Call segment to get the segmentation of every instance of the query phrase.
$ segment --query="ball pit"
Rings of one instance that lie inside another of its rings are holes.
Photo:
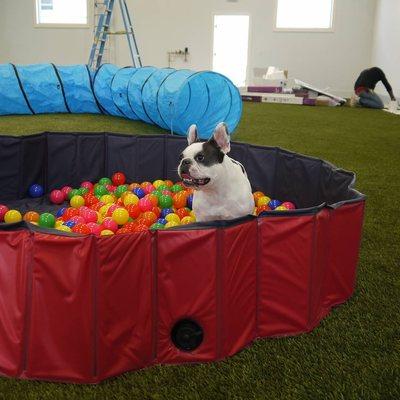
[[[366,197],[354,189],[355,176],[324,161],[274,148],[232,143],[232,157],[245,165],[256,199],[255,215],[229,221],[194,223],[189,193],[185,207],[176,209],[173,198],[183,191],[177,187],[176,165],[187,140],[173,136],[127,136],[109,133],[97,134],[44,133],[30,137],[0,137],[0,186],[0,222],[9,210],[20,211],[21,217],[31,210],[28,220],[0,224],[0,350],[0,373],[11,377],[72,382],[94,383],[119,374],[157,364],[189,363],[218,360],[233,355],[258,338],[296,335],[313,330],[333,307],[346,301],[353,293]],[[112,219],[114,211],[124,208],[133,220],[120,225]],[[46,196],[37,198],[26,196],[33,183],[43,186]],[[66,198],[62,204],[52,204],[48,195],[54,190],[61,190]],[[81,196],[86,203],[81,208],[72,208],[69,203],[73,196]],[[93,219],[94,213],[102,215],[105,229],[98,232],[99,222],[85,222]],[[152,196],[172,198],[161,205],[154,205]],[[95,195],[115,196],[112,203],[104,203]],[[111,181],[115,172],[123,172],[126,180]],[[52,216],[43,221],[50,226],[40,226],[40,217],[46,213]],[[117,197],[115,192],[121,184],[128,187]],[[272,211],[270,206],[272,200],[283,202]],[[136,224],[138,218],[145,223]]]

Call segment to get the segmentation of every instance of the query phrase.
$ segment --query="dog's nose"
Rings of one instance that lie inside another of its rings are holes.
[[[183,166],[187,166],[191,165],[192,162],[190,158],[187,158],[182,160],[182,164]]]

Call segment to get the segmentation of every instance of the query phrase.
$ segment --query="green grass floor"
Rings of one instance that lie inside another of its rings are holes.
[[[243,117],[234,139],[258,144],[279,146],[298,152],[326,159],[341,167],[357,172],[357,189],[368,195],[365,224],[359,266],[356,292],[349,302],[335,309],[312,333],[290,338],[260,340],[238,354],[222,362],[185,366],[161,366],[126,374],[95,386],[32,382],[4,378],[0,379],[0,398],[15,399],[173,399],[354,399],[400,399],[400,178],[400,117],[379,111],[361,109],[304,107],[284,105],[245,104]],[[23,134],[47,130],[56,131],[111,131],[127,133],[158,133],[159,129],[144,124],[106,116],[70,115],[48,115],[44,116],[0,117],[0,134]]]

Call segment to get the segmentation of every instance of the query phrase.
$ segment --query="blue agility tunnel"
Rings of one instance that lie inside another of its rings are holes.
[[[222,75],[209,71],[200,72],[151,67],[136,68],[130,67],[120,68],[111,64],[103,64],[95,73],[91,73],[86,65],[56,66],[52,64],[41,64],[21,66],[15,66],[11,64],[2,64],[0,68],[0,115],[21,114],[64,113],[102,113],[150,123],[180,135],[185,135],[190,125],[195,123],[198,127],[200,138],[208,138],[217,123],[224,121],[232,134],[241,119],[242,103],[239,91],[229,79]]]

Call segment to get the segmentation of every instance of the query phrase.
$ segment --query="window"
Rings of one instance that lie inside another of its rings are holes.
[[[70,25],[72,26],[77,25],[79,26],[88,24],[87,15],[87,0],[36,0],[36,25]]]
[[[332,30],[333,22],[333,18],[334,0],[277,0],[276,26],[276,30]]]

